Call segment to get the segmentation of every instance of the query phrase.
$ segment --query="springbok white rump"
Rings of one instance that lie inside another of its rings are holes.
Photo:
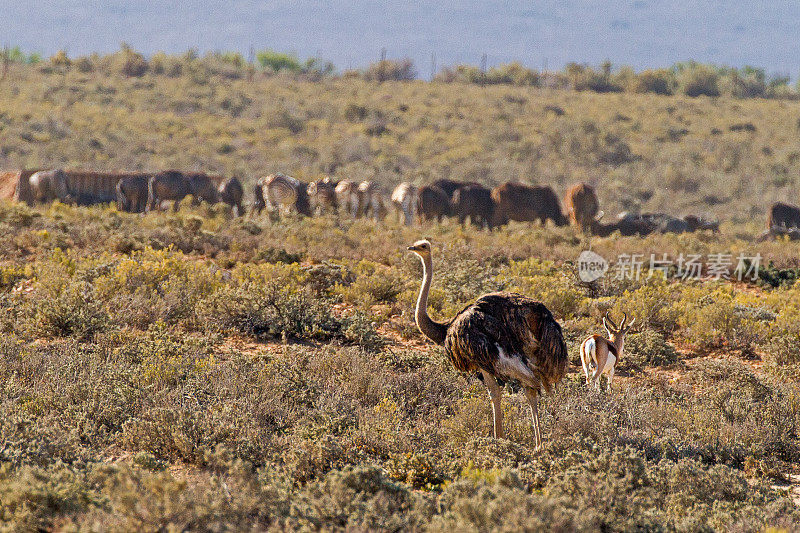
[[[607,387],[610,391],[616,365],[622,355],[624,347],[624,336],[637,319],[633,319],[626,325],[628,318],[626,313],[623,313],[623,319],[619,327],[614,323],[607,311],[603,319],[603,325],[608,334],[609,338],[605,338],[600,335],[595,334],[585,339],[580,348],[580,356],[587,385],[595,382],[597,390],[600,391],[600,382],[603,375],[607,375]]]

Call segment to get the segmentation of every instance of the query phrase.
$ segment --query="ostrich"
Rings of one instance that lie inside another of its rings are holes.
[[[447,322],[441,323],[432,320],[427,313],[427,301],[432,278],[431,243],[421,239],[407,248],[421,259],[423,266],[423,280],[416,307],[415,320],[421,332],[436,344],[444,345],[446,355],[457,370],[464,372],[475,372],[487,387],[493,410],[494,438],[504,438],[503,417],[501,406],[502,382],[513,379],[521,384],[531,408],[536,447],[540,449],[542,442],[539,422],[537,397],[542,387],[547,391],[565,375],[568,357],[560,326],[543,304],[518,294],[502,292],[483,295]]]

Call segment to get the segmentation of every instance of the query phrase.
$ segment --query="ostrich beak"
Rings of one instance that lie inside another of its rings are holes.
[[[412,245],[413,246],[408,246],[407,249],[409,251],[416,251],[417,249],[416,247]]]

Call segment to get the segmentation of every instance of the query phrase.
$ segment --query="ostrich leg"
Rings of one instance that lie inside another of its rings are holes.
[[[535,445],[537,449],[541,448],[542,442],[538,410],[538,403],[537,392],[532,389],[525,388],[524,391],[530,405],[533,423]]]
[[[504,438],[503,421],[503,414],[501,404],[502,389],[499,386],[494,376],[487,372],[482,370],[483,381],[487,388],[492,403],[493,415],[494,437],[496,439]]]

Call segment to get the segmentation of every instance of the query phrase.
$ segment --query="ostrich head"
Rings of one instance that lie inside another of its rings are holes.
[[[407,248],[408,250],[413,252],[420,257],[424,259],[431,256],[431,245],[429,241],[424,239],[415,242],[415,243]]]

